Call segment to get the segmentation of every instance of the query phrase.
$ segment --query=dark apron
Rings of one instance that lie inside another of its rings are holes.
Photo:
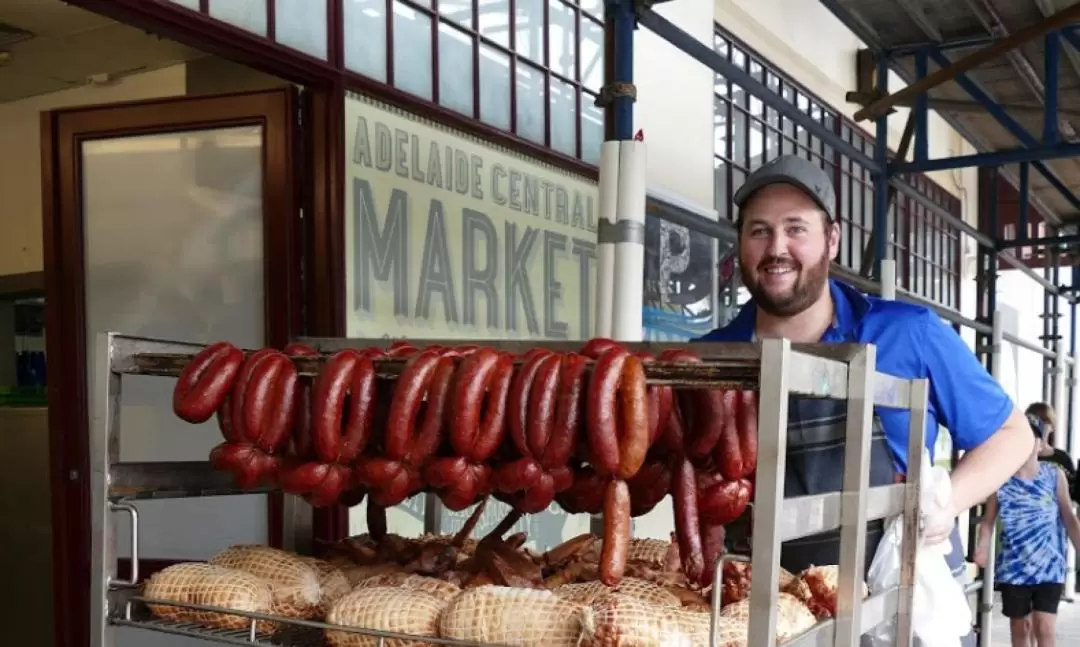
[[[846,401],[792,396],[789,401],[789,420],[784,494],[786,498],[843,491],[844,454],[846,431]],[[840,560],[840,530],[784,542],[782,546],[780,565],[788,571],[797,573],[812,565],[838,564]],[[893,454],[888,445],[879,417],[874,413],[869,474],[869,486],[874,487],[902,482],[902,475],[897,475]],[[950,539],[953,551],[945,558],[955,576],[962,584],[966,584],[966,566],[958,531],[955,527]],[[884,532],[884,520],[874,520],[867,524],[865,567],[868,571]],[[729,548],[743,552],[748,546],[745,524],[740,528],[733,524],[728,530]],[[975,646],[974,635],[970,634],[960,643],[965,647]]]

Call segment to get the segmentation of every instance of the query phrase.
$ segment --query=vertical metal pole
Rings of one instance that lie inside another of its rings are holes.
[[[874,185],[874,223],[873,234],[875,254],[874,263],[874,276],[880,281],[882,275],[881,264],[886,257],[888,245],[888,172],[887,168],[888,158],[888,115],[884,114],[876,120],[876,138],[874,152],[875,160],[881,171],[873,175]],[[888,95],[888,62],[886,57],[880,55],[877,61],[877,92],[882,96]],[[915,132],[915,143],[926,135]]]
[[[1070,317],[1069,352],[1069,356],[1073,358],[1072,369],[1068,383],[1068,403],[1069,401],[1067,424],[1067,450],[1072,454],[1080,449],[1073,440],[1073,432],[1075,421],[1074,408],[1073,404],[1077,395],[1076,384],[1076,378],[1080,371],[1075,361],[1077,354],[1077,305],[1074,292],[1071,296],[1069,305]],[[1077,287],[1077,275],[1080,266],[1073,266],[1073,274],[1072,286]]]
[[[1058,128],[1059,74],[1060,35],[1058,31],[1053,31],[1046,34],[1044,42],[1044,132],[1043,137],[1045,146],[1052,146],[1058,143]]]
[[[917,96],[913,107],[915,123],[915,138],[914,161],[918,163],[927,161],[929,157],[928,98],[927,93],[922,93]],[[916,81],[923,79],[928,74],[928,51],[923,47],[915,54],[915,69]]]
[[[627,141],[633,139],[634,97],[622,91],[633,86],[634,68],[634,37],[636,25],[636,16],[632,0],[606,0],[606,38],[610,42],[609,51],[613,59],[606,70],[607,79],[605,83],[608,88],[618,89],[607,111],[606,118],[609,124],[605,139],[609,141],[616,140]]]
[[[112,370],[114,344],[112,334],[98,334],[95,360],[89,381],[91,386],[88,407],[91,416],[89,430],[91,505],[91,587],[90,598],[91,632],[90,647],[112,647],[115,643],[115,627],[108,622],[108,591],[116,576],[116,524],[108,496],[111,465],[119,461],[120,406],[121,376]],[[55,564],[55,568],[71,567],[71,565]]]
[[[790,363],[790,342],[786,339],[763,339],[761,343],[761,355],[758,433],[759,470],[755,485],[752,547],[754,576],[751,580],[750,609],[747,644],[755,646],[775,645],[777,609],[774,600],[779,580],[781,543],[779,539],[780,518],[783,511],[786,458],[789,390],[787,380]]]
[[[861,634],[862,586],[865,568],[867,509],[866,494],[869,487],[869,470],[876,363],[876,346],[868,345],[863,347],[848,365],[847,427],[844,454],[843,491],[840,525],[840,554],[838,580],[838,598],[834,647],[857,647]]]
[[[986,567],[982,571],[982,587],[980,591],[979,620],[979,642],[982,647],[990,647],[992,643],[992,618],[994,598],[994,575],[996,556],[996,533],[992,533],[987,549]],[[991,364],[991,373],[994,378],[1000,380],[1001,376],[1001,369],[1003,333],[1001,317],[1001,313],[995,310],[993,314],[993,330],[991,340],[992,357]],[[996,253],[994,259],[996,264]]]
[[[910,416],[909,420],[908,461],[906,473],[903,537],[901,548],[901,572],[896,641],[896,647],[910,647],[913,643],[913,604],[916,556],[918,537],[918,516],[906,512],[919,509],[922,472],[922,452],[926,442],[926,428],[929,391],[929,383],[927,379],[912,380],[909,400]]]
[[[1017,240],[1024,241],[1028,239],[1030,187],[1030,164],[1026,162],[1019,164],[1019,200],[1018,209]],[[1019,250],[1023,248],[1018,248],[1018,255],[1022,254]]]

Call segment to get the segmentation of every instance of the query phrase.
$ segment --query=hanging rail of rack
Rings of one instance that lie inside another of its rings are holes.
[[[869,427],[854,428],[850,422],[868,416],[852,414],[873,406],[912,410],[909,451],[919,452],[924,440],[927,388],[926,380],[905,380],[875,371],[872,346],[807,344],[766,343],[624,344],[629,350],[655,353],[677,346],[688,346],[703,359],[696,366],[656,362],[645,365],[647,381],[684,388],[753,388],[761,390],[759,482],[755,505],[765,505],[755,516],[755,564],[759,558],[762,577],[779,573],[776,553],[783,542],[840,528],[845,541],[864,546],[857,526],[915,508],[918,500],[918,463],[912,466],[913,483],[846,489],[868,475]],[[133,463],[118,460],[117,446],[122,375],[177,376],[202,345],[107,333],[99,346],[98,366],[109,373],[95,391],[108,404],[96,413],[93,430],[96,460],[104,478],[96,479],[95,510],[99,516],[131,508],[128,500],[252,493],[266,490],[238,490],[227,475],[214,472],[206,462]],[[849,400],[849,423],[846,449],[856,459],[845,467],[845,492],[783,498],[783,452],[764,451],[785,435],[787,400],[787,394]],[[273,638],[253,635],[256,617],[224,609],[205,609],[248,618],[248,630],[223,630],[171,623],[152,618],[134,583],[113,580],[107,545],[115,540],[115,530],[108,530],[94,544],[103,550],[94,568],[102,568],[106,624],[121,625],[233,644],[322,645],[318,631],[339,629],[324,623],[273,618],[283,628]],[[911,572],[904,572],[900,585],[848,607],[836,620],[822,621],[809,631],[788,641],[789,646],[807,647],[840,644],[884,622],[900,609],[910,608]],[[388,347],[390,340],[366,339],[309,338],[300,340],[324,354],[320,357],[293,359],[302,374],[315,375],[327,355],[346,348]],[[537,346],[565,352],[580,350],[581,342],[471,341],[519,355]],[[755,584],[751,593],[752,615],[769,614],[771,593]],[[750,643],[756,647],[770,629],[764,616],[750,623]],[[377,374],[392,380],[399,373],[403,360],[379,361]],[[345,632],[366,635],[380,645],[396,635],[350,627]],[[904,565],[913,564],[914,551],[905,545],[915,526],[905,529]],[[416,347],[454,343],[443,340],[409,340]],[[424,637],[425,642],[458,645],[472,644]],[[842,555],[842,570],[855,568]]]

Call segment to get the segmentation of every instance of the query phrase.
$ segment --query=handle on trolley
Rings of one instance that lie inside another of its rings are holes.
[[[133,504],[125,502],[110,502],[110,512],[126,512],[130,518],[130,536],[131,540],[130,575],[128,580],[113,579],[109,584],[118,587],[135,587],[139,580],[139,512]]]
[[[747,563],[752,562],[750,558],[743,555],[729,553],[721,556],[716,560],[712,591],[710,633],[710,638],[709,643],[710,647],[716,647],[717,643],[717,625],[719,621],[722,602],[723,570],[723,566],[729,562],[742,562]]]

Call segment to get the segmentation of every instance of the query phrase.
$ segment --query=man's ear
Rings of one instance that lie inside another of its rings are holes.
[[[829,258],[836,258],[839,251],[840,243],[840,225],[838,222],[834,222],[828,225],[828,236]]]

